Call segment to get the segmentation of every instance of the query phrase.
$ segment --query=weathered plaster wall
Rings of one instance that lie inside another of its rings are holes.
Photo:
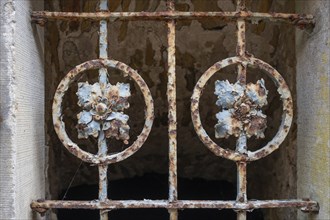
[[[226,180],[236,183],[236,169],[234,163],[214,156],[199,140],[194,131],[190,116],[190,99],[194,85],[205,70],[219,60],[235,55],[236,44],[235,25],[212,19],[200,21],[181,21],[177,23],[177,78],[178,130],[178,173],[181,177]],[[140,151],[130,158],[115,165],[111,165],[109,173],[110,179],[121,179],[151,172],[166,173],[168,168],[167,152],[168,142],[167,137],[166,60],[166,24],[148,21],[129,22],[114,21],[109,27],[109,35],[110,57],[125,62],[140,73],[150,88],[155,102],[155,122],[149,138]],[[69,153],[61,144],[54,131],[51,118],[51,104],[56,87],[63,76],[76,65],[88,60],[97,58],[98,22],[82,21],[84,22],[47,22],[45,35],[46,109],[47,143],[49,147],[49,197],[58,200],[60,192],[68,187],[77,170],[77,174],[72,185],[95,184],[98,180],[97,168],[84,163],[80,167],[80,161]],[[296,198],[296,125],[294,121],[290,134],[279,150],[265,158],[248,166],[249,198],[268,199]],[[248,25],[247,38],[247,49],[257,57],[271,64],[282,74],[289,85],[295,101],[295,72],[294,27],[285,24],[263,23],[256,25]],[[272,82],[268,78],[265,85],[270,89],[269,104],[265,109],[268,119],[268,127],[265,140],[252,140],[249,145],[259,145],[269,141],[279,125],[281,103]],[[126,80],[114,72],[110,74],[112,82],[123,80],[130,83],[133,90],[133,96],[130,100],[131,106],[127,112],[130,117],[131,137],[139,133],[143,122],[143,109],[141,96],[132,82]],[[177,0],[177,10],[190,11],[203,11],[236,10],[233,1],[222,0]],[[206,129],[214,138],[215,113],[220,110],[215,105],[216,98],[213,93],[215,77],[202,95],[201,114]],[[165,9],[165,2],[158,0],[144,1],[122,0],[110,0],[110,11],[159,11]],[[45,8],[50,11],[95,11],[97,1],[65,0],[49,0]],[[294,12],[294,1],[258,0],[260,1],[248,1],[249,8],[255,11],[266,12],[270,11],[283,12]],[[76,115],[80,110],[77,105],[76,88],[73,88],[65,99],[64,110],[67,130],[73,138],[76,134]],[[294,219],[296,213],[293,209],[266,210],[270,219]],[[95,153],[95,142],[92,138],[86,141],[73,139],[85,149]],[[228,69],[219,74],[219,78],[235,80],[235,69]],[[249,80],[254,82],[259,78],[266,77],[259,72],[250,70]],[[126,147],[118,142],[111,142],[110,149],[115,151]],[[227,147],[235,147],[233,140],[216,141]],[[96,74],[81,77],[81,81],[95,80]]]
[[[1,65],[0,71],[1,71],[0,79],[1,87],[0,93],[1,109],[1,124],[0,141],[1,145],[0,150],[0,167],[1,171],[0,186],[0,209],[4,216],[9,219],[15,217],[15,193],[13,189],[13,186],[15,182],[15,158],[16,150],[11,146],[15,146],[16,127],[15,106],[14,107],[15,99],[14,93],[16,89],[14,81],[15,76],[13,68],[14,52],[12,48],[14,44],[15,19],[15,15],[12,1],[0,1],[1,11],[1,17],[0,21],[1,23],[0,27],[1,33],[0,45],[1,51],[0,55],[1,59],[0,65]]]
[[[298,159],[298,196],[303,197],[309,197],[320,203],[320,213],[317,215],[299,215],[299,219],[317,219],[321,220],[330,219],[330,147],[329,143],[330,137],[330,101],[329,92],[330,84],[329,80],[330,72],[330,29],[329,25],[330,19],[330,1],[324,0],[310,0],[308,1],[297,1],[297,11],[301,12],[314,14],[316,17],[316,27],[312,33],[304,32],[297,32],[296,48],[297,58],[297,79],[298,125],[298,146],[297,151]]]
[[[43,1],[37,1],[5,0],[0,2],[1,17],[0,36],[1,63],[0,86],[0,156],[0,219],[32,219],[37,216],[29,207],[31,200],[44,197],[45,193],[45,177],[44,168],[45,164],[44,137],[44,86],[43,53],[42,49],[43,43],[43,37],[42,32],[38,32],[36,28],[31,25],[30,20],[30,10],[39,10],[43,8]]]

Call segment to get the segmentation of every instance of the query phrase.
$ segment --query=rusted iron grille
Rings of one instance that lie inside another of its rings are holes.
[[[254,57],[246,51],[245,42],[246,22],[265,20],[286,22],[301,28],[312,28],[314,24],[313,16],[309,15],[274,13],[257,13],[248,11],[245,5],[245,0],[237,0],[235,12],[181,12],[175,11],[175,0],[167,0],[167,11],[159,12],[108,12],[108,0],[100,0],[99,12],[91,13],[57,12],[36,11],[32,13],[32,22],[42,25],[49,20],[70,20],[87,19],[100,20],[99,59],[88,61],[77,66],[64,77],[57,88],[53,103],[53,121],[56,133],[63,144],[72,154],[86,162],[98,165],[99,171],[99,200],[87,201],[70,201],[38,200],[31,203],[32,209],[40,213],[44,213],[49,209],[98,209],[102,220],[108,219],[107,212],[113,209],[142,208],[163,208],[168,209],[171,220],[178,220],[178,209],[210,208],[215,209],[234,209],[237,213],[237,219],[242,220],[246,219],[246,212],[254,209],[290,207],[299,208],[305,212],[318,212],[319,208],[317,202],[308,199],[302,200],[256,200],[248,201],[247,196],[247,163],[260,159],[270,154],[279,147],[285,138],[290,128],[293,115],[291,94],[287,85],[280,73],[271,66],[263,61]],[[176,91],[175,24],[177,19],[201,19],[211,17],[237,23],[237,47],[236,56],[218,62],[209,68],[201,77],[195,86],[191,100],[191,114],[195,130],[201,141],[216,155],[234,161],[237,165],[237,197],[235,201],[178,200],[177,181],[177,142]],[[169,138],[169,195],[167,200],[110,200],[107,196],[107,170],[109,164],[118,162],[127,158],[136,152],[143,144],[150,133],[154,117],[153,100],[147,84],[137,72],[125,64],[118,61],[107,59],[107,20],[111,18],[117,18],[121,20],[157,20],[166,22],[168,30],[167,36],[168,42],[168,74],[167,93],[169,108],[168,118],[169,124],[168,130]],[[129,138],[128,116],[124,114],[124,109],[129,107],[127,99],[130,95],[129,85],[120,83],[113,85],[108,82],[107,67],[119,69],[134,80],[140,88],[144,98],[146,107],[144,128],[133,144],[121,152],[111,155],[107,154],[106,139],[113,137],[126,142]],[[203,89],[210,77],[223,68],[231,65],[237,65],[238,70],[237,83],[231,84],[227,81],[217,81],[215,87],[215,93],[218,97],[217,105],[223,109],[217,115],[218,123],[215,127],[217,138],[226,138],[231,135],[237,136],[236,151],[221,148],[208,135],[202,125],[199,113],[199,101]],[[261,107],[267,104],[267,90],[262,79],[255,84],[246,84],[246,71],[248,66],[264,70],[275,83],[282,100],[283,108],[282,122],[276,135],[267,145],[256,151],[252,152],[247,149],[247,139],[253,135],[262,138],[263,132],[266,127],[266,115],[262,114]],[[77,93],[79,100],[78,105],[84,109],[78,116],[78,130],[79,138],[85,138],[91,135],[98,138],[98,153],[95,155],[82,150],[69,137],[66,133],[62,115],[61,105],[64,94],[81,73],[90,69],[99,69],[99,82],[92,85],[85,83],[79,83]]]

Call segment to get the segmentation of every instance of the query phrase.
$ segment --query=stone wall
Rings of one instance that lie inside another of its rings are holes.
[[[177,78],[178,130],[178,175],[182,177],[226,180],[236,183],[236,169],[234,163],[214,156],[199,140],[194,131],[190,116],[190,99],[194,85],[205,70],[219,60],[235,55],[236,44],[235,25],[212,19],[197,21],[181,21],[177,23]],[[110,166],[109,172],[110,179],[119,179],[142,175],[149,172],[166,173],[168,168],[167,150],[168,145],[167,134],[166,65],[166,24],[149,21],[113,21],[109,26],[109,37],[110,57],[128,64],[140,73],[150,88],[155,102],[155,122],[149,138],[141,150],[127,160]],[[53,129],[51,117],[51,104],[56,87],[63,76],[76,65],[88,60],[97,58],[98,48],[98,23],[87,21],[73,22],[50,22],[45,25],[45,41],[46,110],[47,144],[49,152],[49,166],[48,170],[49,184],[48,198],[59,199],[60,192],[68,187],[77,170],[77,174],[72,185],[95,184],[98,180],[97,168],[81,162],[67,151],[59,141]],[[264,199],[296,198],[296,121],[294,120],[290,134],[279,150],[268,157],[248,165],[248,190],[249,198]],[[295,101],[295,37],[294,26],[262,22],[256,25],[248,25],[247,38],[247,47],[249,52],[272,65],[282,74],[289,85]],[[264,110],[268,116],[268,127],[265,140],[253,140],[249,142],[250,147],[262,145],[270,140],[278,128],[281,111],[281,103],[274,84],[259,71],[250,69],[248,80],[253,82],[262,77],[266,80],[266,85],[270,92],[268,100],[269,104]],[[111,82],[121,81],[130,82],[134,94],[130,100],[131,106],[127,112],[130,116],[132,140],[141,130],[143,122],[143,101],[136,85],[121,76],[115,71],[110,71]],[[231,11],[236,10],[232,0],[183,0],[177,2],[177,10],[188,11]],[[201,115],[206,130],[214,138],[215,113],[220,110],[215,105],[216,98],[213,93],[215,76],[203,93],[201,105]],[[110,0],[110,11],[159,11],[165,9],[164,1],[156,0],[147,1],[119,0]],[[46,9],[50,11],[95,11],[98,1],[62,0],[47,1]],[[64,109],[67,130],[72,137],[76,137],[76,115],[79,111],[76,95],[76,87],[73,87],[65,98]],[[295,6],[294,1],[283,1],[261,0],[259,1],[248,1],[248,7],[254,11],[266,12],[270,11],[283,12],[294,12]],[[270,219],[294,219],[296,214],[293,209],[265,210]],[[74,139],[85,149],[91,152],[96,152],[94,139],[80,140]],[[217,75],[218,79],[228,79],[235,82],[235,69],[229,68]],[[109,146],[112,151],[118,151],[126,146],[113,140]],[[234,140],[216,140],[226,148],[233,148],[235,144]],[[95,81],[97,74],[92,72],[81,77],[81,81]]]
[[[330,146],[329,142],[330,138],[330,100],[329,93],[330,83],[329,79],[330,73],[330,33],[329,25],[330,1],[316,0],[298,1],[297,10],[301,12],[314,14],[316,18],[316,26],[312,32],[297,32],[296,48],[297,56],[297,65],[298,119],[298,146],[297,150],[298,170],[298,197],[308,197],[319,202],[320,206],[320,213],[317,215],[310,215],[300,214],[299,219],[305,220],[310,219],[321,220],[330,219],[330,176]]]
[[[43,10],[43,1],[38,1],[4,0],[0,2],[0,19],[1,23],[0,28],[0,56],[1,60],[0,65],[0,149],[0,219],[31,219],[40,217],[30,209],[30,202],[34,199],[45,197],[45,175],[44,170],[45,164],[44,137],[44,94],[43,47],[43,33],[30,23],[30,10]]]

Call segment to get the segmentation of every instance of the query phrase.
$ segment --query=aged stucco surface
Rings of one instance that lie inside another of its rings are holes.
[[[310,13],[316,15],[316,26],[312,33],[304,32],[298,32],[296,41],[297,61],[297,67],[298,117],[298,146],[297,150],[298,162],[298,196],[305,197],[309,197],[319,202],[320,206],[320,213],[317,215],[299,215],[299,219],[319,219],[321,220],[330,219],[330,141],[330,100],[329,93],[330,83],[329,79],[330,73],[330,32],[329,25],[330,1],[315,0],[317,1],[298,1],[298,11]]]
[[[14,76],[13,65],[7,65],[7,63],[13,63],[14,55],[14,51],[11,49],[14,44],[13,34],[14,36],[15,25],[14,27],[15,15],[11,0],[7,2],[1,2],[1,33],[2,33],[0,42],[1,50],[0,57],[1,55],[1,101],[1,140],[0,156],[1,158],[1,180],[0,178],[1,186],[0,197],[1,211],[9,218],[13,218],[15,215],[15,193],[12,187],[15,181],[15,168],[14,170],[15,162],[15,149],[10,147],[4,148],[5,144],[9,146],[15,145],[15,138],[14,138],[16,123],[15,110],[13,105],[14,101],[14,94],[16,87],[13,81]],[[6,133],[3,131],[6,130]]]
[[[4,0],[0,2],[0,53],[1,60],[0,67],[0,171],[0,219],[14,219],[12,220],[38,218],[37,214],[32,212],[29,206],[32,199],[44,197],[45,193],[45,178],[44,171],[45,159],[44,142],[45,138],[44,133],[44,86],[43,53],[42,49],[43,41],[43,37],[42,32],[38,32],[36,28],[31,25],[30,20],[30,10],[43,10],[43,1],[37,1]]]
[[[200,21],[181,21],[177,23],[177,96],[178,114],[178,173],[180,177],[226,180],[236,183],[236,171],[235,164],[224,159],[215,157],[199,140],[194,131],[190,116],[190,99],[193,87],[203,72],[217,61],[235,55],[235,25],[211,19]],[[168,166],[167,153],[168,142],[167,137],[166,70],[166,24],[149,21],[129,22],[114,21],[109,26],[109,35],[110,57],[128,64],[140,73],[150,88],[155,104],[155,122],[149,138],[140,151],[130,158],[115,165],[111,165],[109,173],[110,179],[121,179],[152,172],[167,173]],[[68,187],[78,167],[80,167],[74,180],[72,186],[84,184],[95,184],[98,180],[97,168],[84,163],[80,166],[80,161],[69,153],[61,144],[53,130],[51,118],[51,104],[56,87],[63,76],[76,65],[88,60],[97,58],[98,22],[81,21],[83,22],[50,22],[46,24],[45,53],[46,98],[45,103],[46,110],[47,144],[49,152],[49,166],[48,171],[49,185],[48,198],[59,199],[59,194]],[[296,198],[296,124],[295,119],[290,134],[279,150],[267,157],[248,166],[248,184],[249,198],[267,199]],[[295,55],[294,44],[295,36],[294,27],[284,24],[260,23],[256,25],[248,25],[247,38],[247,49],[257,57],[271,64],[282,74],[289,85],[295,101]],[[260,145],[270,140],[278,128],[281,111],[281,103],[274,84],[257,70],[249,70],[248,82],[255,82],[262,77],[266,79],[266,87],[271,91],[268,100],[270,104],[263,109],[268,116],[268,127],[265,140],[250,139],[249,145]],[[80,110],[77,104],[76,87],[73,87],[65,98],[64,109],[67,130],[73,139],[90,152],[96,152],[96,142],[92,138],[86,141],[78,140],[75,126],[77,122],[76,115]],[[111,82],[123,81],[131,83],[132,93],[131,106],[126,113],[130,116],[131,138],[140,133],[143,123],[143,100],[135,84],[121,76],[115,71],[110,71]],[[210,136],[214,138],[215,115],[220,109],[215,105],[216,97],[213,93],[215,77],[214,76],[203,94],[201,104],[201,115],[204,125]],[[164,1],[155,0],[151,1],[113,0],[109,2],[111,11],[159,11],[165,9]],[[233,2],[225,0],[221,1],[191,0],[177,2],[177,10],[204,11],[235,10]],[[47,1],[46,9],[50,11],[94,11],[98,1],[62,0]],[[282,1],[248,1],[249,8],[256,11],[294,12],[294,1]],[[296,214],[293,209],[265,210],[272,219],[294,219]],[[235,68],[228,68],[218,75],[218,79],[228,78],[231,82],[235,82]],[[117,151],[126,146],[118,142],[111,142],[109,151]],[[95,81],[97,74],[92,72],[83,76],[80,81]],[[235,144],[233,139],[217,141],[226,147],[234,148]]]

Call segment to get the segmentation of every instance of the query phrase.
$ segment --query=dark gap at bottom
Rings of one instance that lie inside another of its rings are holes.
[[[146,174],[140,177],[136,177],[112,181],[109,182],[108,194],[110,199],[117,200],[138,200],[149,199],[156,200],[167,199],[168,195],[168,176],[164,174],[153,174]],[[186,200],[234,200],[236,196],[236,188],[235,184],[222,180],[206,180],[198,178],[191,179],[178,177],[178,184],[179,199]],[[114,220],[156,220],[169,220],[169,215],[167,209],[120,209],[109,211],[109,219]],[[179,210],[179,220],[205,220],[203,219],[214,220],[222,219],[231,220],[236,220],[236,214],[233,210],[227,209],[220,210],[214,209],[187,209],[183,210]],[[63,209],[58,209],[57,214],[58,220],[99,220],[99,210]],[[69,189],[67,194],[65,200],[93,200],[98,198],[98,185],[81,185]],[[264,218],[261,210],[256,210],[247,214],[249,220],[263,220]],[[66,190],[59,196],[62,198]]]

